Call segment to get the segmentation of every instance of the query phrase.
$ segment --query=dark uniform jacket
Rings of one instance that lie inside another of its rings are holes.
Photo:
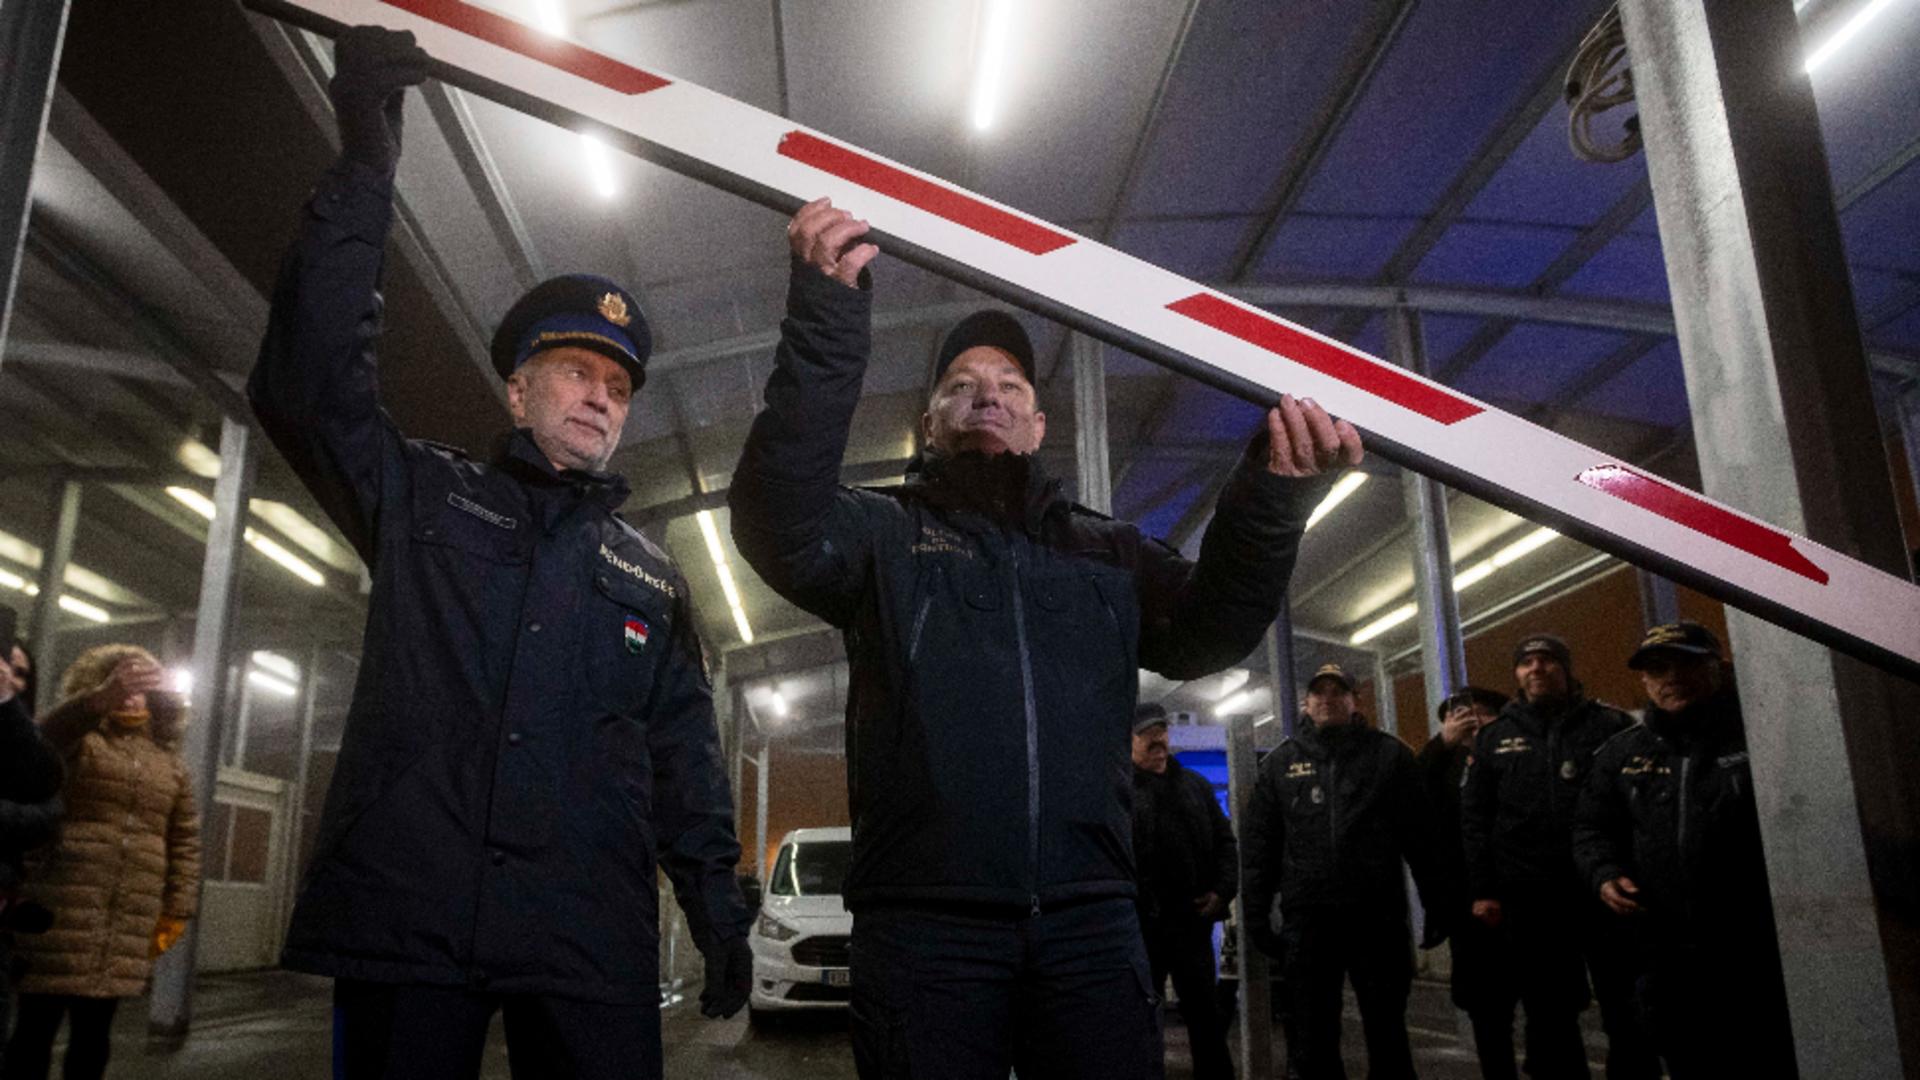
[[[749,918],[732,876],[738,857],[730,799],[686,585],[666,556],[613,514],[627,490],[618,476],[556,473],[525,431],[515,432],[490,463],[402,436],[378,404],[374,346],[381,325],[377,286],[391,207],[391,186],[357,169],[329,172],[309,203],[299,240],[284,264],[250,395],[264,429],[371,569],[372,591],[358,682],[308,874],[294,913],[282,962],[297,970],[383,982],[428,983],[635,1003],[658,1000],[656,861],[668,873],[701,948],[744,934]]]
[[[58,753],[41,738],[18,697],[0,704],[0,905],[21,882],[23,854],[54,839],[64,809],[59,794],[65,771]]]
[[[733,533],[745,559],[780,594],[843,631],[852,674],[846,735],[854,849],[845,895],[850,908],[882,901],[960,902],[1038,908],[1072,898],[1132,896],[1130,731],[1140,666],[1183,680],[1218,670],[1248,655],[1277,614],[1305,519],[1326,488],[1325,480],[1291,481],[1244,464],[1228,482],[1195,564],[1135,528],[1070,504],[1030,457],[925,456],[901,486],[884,490],[843,489],[837,480],[869,352],[870,291],[848,288],[803,264],[795,264],[775,370],[729,491]]]
[[[1571,832],[1576,806],[1599,745],[1635,723],[1628,714],[1578,694],[1562,711],[1550,714],[1519,699],[1509,703],[1497,718],[1479,731],[1462,785],[1461,820],[1471,899],[1569,899],[1581,891],[1571,854]]]
[[[1223,901],[1231,901],[1237,893],[1239,854],[1232,829],[1207,779],[1171,757],[1163,774],[1135,768],[1133,791],[1133,849],[1139,885],[1139,905],[1143,918],[1198,921],[1192,901],[1211,891]]]
[[[1300,732],[1265,757],[1242,826],[1247,868],[1243,906],[1253,919],[1268,911],[1277,892],[1283,913],[1335,906],[1364,908],[1395,918],[1406,910],[1402,860],[1412,869],[1423,902],[1429,910],[1443,910],[1441,900],[1449,894],[1433,816],[1412,751],[1398,738],[1364,725],[1363,721],[1321,729],[1303,718]]]
[[[1738,697],[1729,689],[1676,715],[1650,708],[1645,723],[1615,736],[1598,751],[1574,829],[1574,854],[1584,879],[1596,896],[1603,883],[1625,875],[1639,887],[1645,923],[1655,943],[1698,945],[1724,944],[1772,951],[1774,925],[1751,772]]]

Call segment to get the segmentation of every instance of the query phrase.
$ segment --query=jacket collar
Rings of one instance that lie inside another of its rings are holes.
[[[1561,701],[1557,707],[1549,708],[1537,703],[1515,698],[1504,709],[1502,715],[1511,717],[1525,730],[1534,735],[1543,735],[1552,726],[1568,723],[1582,713],[1591,702],[1576,685],[1571,695]]]
[[[610,512],[618,508],[630,494],[630,487],[622,475],[613,472],[591,473],[570,469],[557,471],[534,441],[530,429],[517,427],[496,441],[492,463],[528,486],[544,526],[549,529],[565,512],[571,500],[543,496],[568,494],[604,507]]]
[[[996,520],[1014,522],[1036,535],[1046,514],[1066,507],[1059,480],[1049,476],[1037,456],[1008,453],[989,455],[968,451],[954,456],[929,448],[916,455],[907,468],[904,486],[937,505],[952,509],[972,510]]]
[[[1645,723],[1653,733],[1671,745],[1689,752],[1702,743],[1717,745],[1741,731],[1741,710],[1737,690],[1729,680],[1712,696],[1675,713],[1664,711],[1649,705],[1645,715]]]
[[[1318,756],[1325,757],[1341,754],[1364,741],[1371,729],[1365,717],[1356,712],[1351,722],[1324,728],[1303,716],[1296,728],[1296,736],[1307,748]]]

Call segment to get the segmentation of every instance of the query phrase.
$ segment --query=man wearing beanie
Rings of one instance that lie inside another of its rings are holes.
[[[1526,1069],[1537,1080],[1589,1076],[1578,1018],[1589,1002],[1588,973],[1608,1040],[1606,1075],[1611,1080],[1657,1080],[1660,1066],[1634,1011],[1631,952],[1617,927],[1583,883],[1572,859],[1573,817],[1599,745],[1635,723],[1627,714],[1588,698],[1574,674],[1574,662],[1566,642],[1551,633],[1534,633],[1520,640],[1514,651],[1515,698],[1476,736],[1461,788],[1461,822],[1473,919],[1505,935],[1526,1016]]]
[[[332,93],[344,153],[315,190],[282,273],[249,395],[263,428],[371,569],[373,586],[359,678],[310,866],[291,921],[283,964],[335,978],[336,1077],[476,1078],[493,1013],[502,1012],[515,1076],[656,1077],[661,1073],[656,865],[668,874],[708,968],[701,1010],[711,1017],[737,1012],[750,990],[749,913],[733,876],[740,849],[686,582],[665,555],[614,514],[628,486],[607,468],[649,356],[648,327],[631,294],[606,279],[574,274],[540,284],[510,309],[491,344],[515,425],[488,462],[402,436],[379,405],[375,357],[403,92],[424,78],[426,58],[409,34],[361,26],[340,37]]]
[[[1037,458],[1048,426],[1035,395],[1033,349],[1017,320],[987,312],[962,320],[939,349],[933,389],[920,422],[923,447],[902,485],[877,491],[840,487],[839,474],[869,355],[872,245],[861,241],[866,225],[821,199],[800,209],[787,228],[793,260],[781,346],[730,491],[733,533],[745,559],[780,594],[845,632],[850,676],[847,755],[854,849],[844,897],[852,915],[852,1027],[861,1077],[1034,1077],[1114,1080],[1161,1075],[1158,1018],[1137,916],[1130,841],[1130,735],[1141,667],[1184,681],[1220,670],[1248,655],[1277,615],[1306,519],[1340,470],[1361,460],[1359,435],[1311,403],[1285,398],[1228,478],[1195,562],[1128,525],[1071,504]]]

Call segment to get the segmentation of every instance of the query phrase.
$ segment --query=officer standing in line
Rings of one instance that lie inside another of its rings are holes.
[[[1133,847],[1139,890],[1136,900],[1156,995],[1171,978],[1188,1031],[1196,1080],[1232,1080],[1234,1070],[1227,1039],[1228,1018],[1222,1013],[1217,987],[1213,926],[1225,919],[1238,887],[1238,849],[1232,829],[1207,779],[1182,765],[1170,750],[1167,711],[1156,702],[1138,706],[1133,729]]]
[[[940,1077],[1117,1080],[1162,1074],[1162,1047],[1137,914],[1131,844],[1129,733],[1142,667],[1183,681],[1220,670],[1248,655],[1277,616],[1306,520],[1340,470],[1362,459],[1358,432],[1311,403],[1284,398],[1229,476],[1194,562],[1129,525],[1070,504],[1037,458],[1047,427],[1034,390],[1034,349],[1017,319],[993,310],[966,317],[943,340],[921,426],[923,449],[902,485],[880,490],[842,488],[838,479],[871,348],[868,226],[822,199],[801,208],[787,227],[793,267],[775,367],[730,488],[733,534],[745,559],[780,594],[844,632],[850,669],[847,760],[854,849],[844,897],[853,914],[851,1015],[857,1065],[863,1077]]]
[[[1791,1080],[1797,1073],[1765,861],[1739,697],[1716,636],[1696,622],[1679,622],[1650,629],[1627,665],[1640,674],[1650,702],[1644,722],[1612,738],[1599,750],[1575,820],[1574,853],[1584,878],[1611,912],[1643,929],[1648,966],[1640,996],[1657,1044],[1673,1080],[1728,1076],[1756,1080]]]
[[[707,965],[702,1012],[729,1016],[744,1004],[752,978],[748,912],[733,875],[740,851],[687,584],[666,556],[614,514],[628,487],[606,468],[645,370],[650,332],[631,295],[608,280],[578,274],[544,282],[515,304],[492,339],[492,360],[506,383],[514,427],[488,463],[401,435],[379,404],[375,349],[381,326],[380,284],[399,144],[402,93],[425,78],[426,57],[408,34],[361,26],[341,36],[331,90],[344,153],[314,191],[280,279],[249,395],[264,429],[372,571],[370,610],[359,677],[312,860],[293,915],[282,963],[335,979],[337,1077],[475,1078],[493,1013],[501,1010],[516,1077],[659,1077],[662,1066],[656,866],[668,874]]]
[[[1518,696],[1478,734],[1462,785],[1462,828],[1473,917],[1485,926],[1506,933],[1526,1014],[1526,1062],[1530,1075],[1546,1080],[1590,1075],[1577,1017],[1589,1002],[1589,970],[1608,1040],[1606,1075],[1611,1080],[1657,1080],[1660,1066],[1632,1006],[1634,971],[1628,942],[1580,881],[1570,850],[1574,811],[1599,745],[1635,723],[1629,715],[1587,697],[1573,673],[1573,659],[1566,643],[1554,634],[1537,633],[1520,640],[1513,654]]]
[[[1483,1080],[1516,1080],[1519,1074],[1513,1044],[1513,1021],[1519,993],[1502,933],[1468,917],[1463,897],[1459,909],[1446,919],[1451,929],[1450,989],[1453,1003],[1468,1014],[1473,1031],[1476,1054]],[[1436,710],[1442,727],[1416,755],[1439,823],[1443,856],[1451,865],[1451,878],[1465,881],[1465,859],[1461,839],[1460,786],[1477,732],[1498,717],[1510,700],[1502,693],[1468,685],[1442,702]]]
[[[1411,869],[1431,926],[1425,946],[1444,939],[1446,912],[1457,906],[1457,885],[1448,881],[1432,810],[1412,751],[1396,736],[1374,729],[1358,711],[1352,679],[1337,664],[1325,664],[1310,679],[1303,705],[1305,724],[1264,759],[1242,828],[1248,873],[1242,903],[1255,941],[1282,964],[1288,1076],[1294,1080],[1323,1080],[1346,1077],[1340,1050],[1343,981],[1351,977],[1367,1044],[1368,1074],[1374,1080],[1410,1080],[1414,1073],[1405,1015],[1414,969],[1402,861]],[[1282,920],[1277,930],[1262,920],[1278,893]]]

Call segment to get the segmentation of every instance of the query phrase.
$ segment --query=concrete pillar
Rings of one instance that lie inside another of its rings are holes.
[[[37,589],[30,628],[31,649],[43,672],[51,673],[62,669],[56,663],[54,648],[59,631],[61,612],[58,601],[64,590],[65,577],[78,528],[83,485],[75,480],[62,480],[56,484],[54,491],[55,506],[54,525],[50,539],[43,549],[37,579]],[[43,678],[44,683],[51,685],[52,679]]]
[[[1270,973],[1268,957],[1255,945],[1250,928],[1252,919],[1264,919],[1267,913],[1247,911],[1241,898],[1234,899],[1240,981],[1238,1029],[1243,1067],[1239,1075],[1251,1078],[1265,1078],[1272,1075],[1273,1052]],[[1257,777],[1257,759],[1254,716],[1244,713],[1228,717],[1226,742],[1230,805],[1234,822],[1244,822]],[[1243,845],[1240,850],[1240,880],[1247,880],[1247,852]]]
[[[1904,572],[1905,561],[1815,106],[1791,0],[1621,0],[1623,18],[1705,491],[1709,496],[1890,572]],[[1729,610],[1731,650],[1737,666],[1800,1073],[1807,1077],[1920,1075],[1920,904],[1915,904],[1915,853],[1920,851],[1920,774],[1912,766],[1913,718],[1920,715],[1920,687],[1750,616]]]
[[[6,0],[0,3],[0,354],[4,354],[11,305],[19,275],[22,250],[31,210],[31,180],[53,93],[69,7],[67,0]]]
[[[1644,628],[1673,623],[1679,619],[1678,599],[1675,585],[1671,580],[1640,567],[1637,576]]]
[[[1074,334],[1071,345],[1075,417],[1076,455],[1080,504],[1103,514],[1112,514],[1112,500],[1106,387],[1101,342],[1082,334]]]
[[[193,721],[187,727],[183,754],[203,823],[211,819],[221,737],[230,701],[231,631],[238,602],[247,511],[258,454],[251,429],[229,417],[223,421],[220,445],[221,470],[214,489],[215,515],[209,526],[196,624],[193,660]],[[200,920],[190,921],[181,941],[155,965],[149,1016],[151,1033],[166,1038],[183,1038],[191,1027],[192,985]]]
[[[1415,541],[1416,598],[1419,609],[1422,666],[1429,713],[1466,682],[1464,651],[1457,598],[1454,587],[1446,492],[1442,485],[1410,470],[1401,470],[1403,491]],[[1391,359],[1398,365],[1423,376],[1429,373],[1419,312],[1399,306],[1390,313]]]
[[[1399,729],[1397,713],[1397,703],[1394,684],[1386,666],[1384,654],[1376,652],[1373,656],[1372,672],[1375,688],[1375,719],[1381,730],[1396,734]],[[1437,726],[1430,726],[1430,731],[1437,730]]]

